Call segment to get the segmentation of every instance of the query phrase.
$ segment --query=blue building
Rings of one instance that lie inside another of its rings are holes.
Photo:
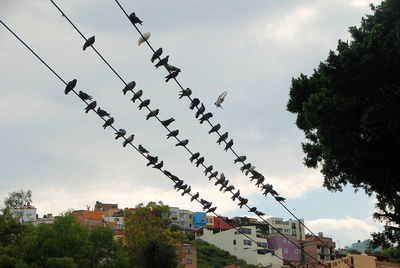
[[[193,215],[193,222],[194,228],[206,228],[207,220],[206,213],[204,212],[195,212]]]

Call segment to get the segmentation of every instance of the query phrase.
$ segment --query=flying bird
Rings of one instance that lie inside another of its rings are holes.
[[[227,94],[227,91],[225,91],[220,95],[219,95],[217,100],[214,104],[217,106],[215,107],[224,108],[221,105],[225,98]]]
[[[181,69],[175,66],[168,64],[166,64],[164,65],[166,69],[170,72],[172,72],[176,71],[181,72]]]
[[[120,129],[114,134],[116,135],[115,139],[117,140],[117,139],[126,135],[126,130],[122,129]]]
[[[167,64],[169,59],[169,55],[164,58],[160,60],[159,61],[155,66],[157,68],[159,67]]]
[[[86,93],[82,91],[79,91],[78,95],[81,99],[85,101],[86,100],[92,100],[92,96],[91,96]]]
[[[195,153],[189,158],[190,162],[192,162],[200,156],[200,154],[201,153],[197,152]]]
[[[157,164],[153,166],[153,168],[160,169],[163,167],[163,161],[162,161]]]
[[[110,126],[114,123],[114,119],[115,118],[111,117],[110,118],[106,120],[102,127],[105,129],[106,129],[106,127]]]
[[[244,162],[247,158],[247,157],[243,155],[244,156],[240,156],[238,157],[234,160],[234,164],[238,162],[240,162],[244,163]]]
[[[175,121],[175,119],[173,118],[169,118],[169,119],[162,121],[161,122],[162,125],[166,127],[168,127],[171,123]]]
[[[124,147],[126,147],[128,143],[131,143],[134,139],[134,134],[133,134],[130,136],[125,140],[124,139],[123,146]]]
[[[189,88],[184,89],[186,90],[182,90],[179,92],[180,96],[179,94],[179,99],[180,99],[185,96],[188,97],[192,94],[192,90]]]
[[[131,100],[133,103],[143,95],[143,91],[141,90],[140,90],[136,92],[131,99]]]
[[[93,37],[88,38],[84,44],[83,46],[83,50],[84,50],[88,47],[93,45],[95,41],[95,36],[91,36]]]
[[[209,120],[213,115],[211,112],[209,112],[205,114],[198,120],[200,120],[200,124],[201,124],[205,121]]]
[[[174,71],[172,72],[165,77],[166,79],[165,83],[166,82],[167,82],[171,79],[176,78],[180,72],[181,71]]]
[[[142,101],[140,105],[138,107],[140,111],[143,107],[148,107],[149,103],[150,105],[150,101],[151,100],[147,99],[143,101]]]
[[[226,145],[224,149],[226,151],[232,147],[234,143],[232,138]]]
[[[103,111],[100,107],[97,109],[97,113],[101,118],[102,116],[102,118],[106,116],[110,116],[110,114],[104,110]]]
[[[134,12],[132,12],[129,16],[129,20],[130,20],[132,24],[138,24],[142,25],[143,21],[142,21],[136,16]]]
[[[149,152],[148,150],[144,148],[141,144],[139,144],[138,149],[141,153],[146,154],[150,153]]]
[[[203,164],[205,159],[203,158],[205,157],[200,157],[196,162],[196,167],[197,167],[202,164]]]
[[[197,199],[199,196],[199,192],[196,193],[196,194],[192,196],[190,201],[193,202],[193,200]]]
[[[209,209],[205,212],[208,213],[214,213],[217,208],[218,207],[213,207]]]
[[[65,91],[65,95],[67,95],[70,91],[74,89],[77,83],[77,79],[74,79],[69,82],[67,84],[64,93]]]
[[[224,192],[228,192],[226,191],[230,192],[234,190],[236,188],[232,185],[229,186],[224,189]]]
[[[231,199],[234,201],[236,200],[236,197],[237,199],[240,195],[240,190],[239,190],[234,194],[233,195]]]
[[[216,171],[212,172],[208,178],[209,178],[210,181],[212,178],[217,178],[218,172],[219,171]],[[218,179],[222,181],[220,182],[224,181],[224,179],[222,175],[221,178],[222,179]],[[217,181],[218,183],[218,180]]]
[[[189,108],[192,110],[199,105],[197,104],[200,104],[200,100],[198,98],[194,98],[191,103]]]
[[[189,194],[191,190],[191,186],[189,186],[186,190],[185,189],[181,195],[182,196],[186,195],[184,194]]]
[[[147,155],[147,159],[150,161],[147,163],[147,166],[154,165],[158,162],[158,157],[156,156]]]
[[[207,176],[208,173],[211,173],[212,169],[213,171],[213,166],[211,165],[207,167],[204,171],[205,176]]]
[[[200,107],[196,113],[195,117],[197,118],[202,114],[205,112],[205,107],[203,103],[202,103]]]
[[[158,115],[159,111],[159,109],[155,109],[155,110],[148,112],[150,113],[146,116],[146,120],[148,120],[152,117],[156,117]]]
[[[127,84],[126,85],[122,90],[124,95],[126,95],[127,92],[130,91],[133,93],[133,89],[135,88],[136,84],[136,82],[134,81],[132,81]]]
[[[91,110],[93,109],[94,110],[97,104],[96,101],[92,101],[94,102],[89,103],[85,109],[85,113],[87,113]]]
[[[166,135],[167,137],[167,139],[171,137],[175,137],[179,134],[179,130],[177,129],[175,130],[174,130],[170,132]]]
[[[155,51],[151,59],[151,62],[154,63],[154,61],[162,55],[163,51],[161,47]]]
[[[217,141],[218,144],[220,145],[221,142],[225,141],[228,137],[228,132],[225,132],[225,133],[221,135]]]
[[[208,133],[210,134],[214,132],[217,132],[221,127],[221,125],[219,124],[215,124],[217,125],[214,125]]]
[[[188,144],[189,140],[188,139],[184,139],[186,140],[183,140],[177,143],[175,146],[186,146]]]
[[[142,35],[141,36],[138,41],[138,46],[139,46],[143,43],[147,41],[150,37],[151,36],[150,32],[147,32]]]

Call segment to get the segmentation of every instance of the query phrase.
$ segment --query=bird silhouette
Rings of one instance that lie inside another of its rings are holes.
[[[170,176],[171,180],[175,181],[175,182],[180,180],[178,177],[172,174]]]
[[[251,166],[250,168],[244,171],[244,173],[246,176],[251,172],[255,171],[256,166],[255,168],[255,166]]]
[[[159,162],[159,163],[154,165],[153,168],[160,169],[163,167],[163,161]]]
[[[169,59],[169,55],[164,58],[160,60],[159,61],[155,66],[157,68],[159,67],[167,64]]]
[[[212,203],[208,203],[203,206],[203,210],[207,210],[211,207]]]
[[[179,189],[177,190],[179,193],[180,190],[184,190],[183,191],[187,189],[188,185],[186,184],[183,185],[177,188]]]
[[[217,100],[214,104],[217,106],[215,107],[224,108],[221,105],[225,98],[227,94],[227,91],[225,91],[220,95],[219,95]]]
[[[258,187],[264,182],[265,178],[262,174],[257,180],[256,186]]]
[[[138,149],[141,153],[146,154],[150,153],[149,152],[148,150],[144,148],[141,144],[139,144]]]
[[[175,146],[186,146],[188,144],[189,140],[188,139],[184,139],[186,140],[183,140],[177,143]]]
[[[171,172],[167,171],[169,170],[164,170],[163,172],[166,176],[170,177],[172,176]],[[139,144],[139,146],[140,146],[140,145]],[[172,179],[173,178],[171,178],[171,179]]]
[[[175,130],[174,130],[170,132],[166,135],[167,137],[168,140],[170,137],[175,137],[179,134],[179,130],[177,129]]]
[[[197,152],[195,153],[189,158],[190,162],[192,162],[200,156],[200,154],[201,153]]]
[[[211,173],[212,169],[213,171],[213,166],[211,165],[207,167],[204,171],[205,176],[207,176],[208,173]]]
[[[178,180],[175,184],[173,188],[176,189],[181,186],[183,185],[183,180]]]
[[[134,140],[134,134],[133,134],[130,136],[125,140],[124,139],[123,146],[124,147],[128,146],[126,145],[130,143]]]
[[[264,216],[265,214],[264,213],[259,211],[255,211],[255,214],[259,216]]]
[[[111,126],[114,122],[115,121],[113,117],[110,117],[110,118],[106,120],[102,127],[105,129],[107,128],[105,127]]]
[[[94,110],[97,104],[96,101],[92,101],[94,102],[89,103],[85,109],[85,113],[87,113],[91,110]]]
[[[221,125],[219,124],[215,124],[217,125],[214,125],[208,133],[210,134],[214,132],[217,132],[221,127]]]
[[[106,116],[110,116],[110,114],[104,110],[103,111],[100,107],[97,109],[97,113],[101,118],[102,116],[102,118]]]
[[[151,34],[150,32],[147,32],[143,34],[143,36],[142,34],[138,40],[138,46],[139,46],[143,43],[145,42],[150,38]]]
[[[218,178],[214,185],[217,186],[218,184],[222,184],[221,185],[225,182],[225,178],[221,177],[220,178],[219,180]],[[214,176],[212,177],[215,177],[217,176],[217,174]]]
[[[193,200],[197,199],[199,196],[199,192],[196,193],[196,194],[192,196],[190,201],[193,202]]]
[[[77,83],[77,79],[74,79],[69,82],[67,84],[64,93],[65,91],[65,95],[67,95],[70,91],[74,89]]]
[[[204,199],[200,199],[200,203],[203,205],[205,205],[209,203],[211,202],[208,202],[208,201]]]
[[[85,101],[86,100],[92,100],[92,96],[91,96],[86,93],[82,91],[79,91],[78,95],[81,99]]]
[[[196,162],[196,167],[197,167],[202,164],[203,164],[205,160],[204,157],[200,157]]]
[[[154,165],[158,162],[158,157],[156,156],[147,155],[147,159],[150,161],[147,163],[147,166]]]
[[[95,36],[91,36],[93,37],[88,38],[85,42],[83,46],[83,50],[84,50],[88,47],[93,45],[95,41]]]
[[[143,107],[148,107],[149,103],[150,105],[150,101],[151,100],[147,99],[143,101],[142,101],[138,107],[140,111]]]
[[[248,199],[244,198],[239,196],[238,198],[240,202],[239,202],[238,206],[241,208],[243,207],[241,206],[247,205],[248,201]]]
[[[127,92],[130,91],[133,93],[133,89],[135,88],[136,84],[136,82],[134,81],[132,81],[127,84],[126,85],[122,90],[124,95],[126,95]]]
[[[205,114],[198,120],[200,120],[200,124],[201,124],[205,121],[209,120],[213,115],[211,112],[209,112]]]
[[[197,104],[200,104],[200,100],[198,98],[194,98],[191,103],[189,108],[192,110],[199,105]]]
[[[218,190],[221,191],[228,186],[229,180],[224,181],[221,185],[221,188]]]
[[[224,192],[228,192],[226,191],[230,192],[234,190],[236,188],[232,185],[229,186],[224,189]]]
[[[252,176],[249,177],[251,178],[250,182],[254,180],[254,179],[256,180],[262,176],[262,174],[254,170],[255,171],[250,172],[252,173]]]
[[[212,178],[217,178],[218,172],[219,171],[216,171],[212,172],[208,178],[209,178],[210,181]],[[223,178],[222,181],[224,180]],[[222,179],[222,176],[221,177]]]
[[[166,127],[168,127],[171,123],[175,121],[175,119],[173,118],[169,118],[169,119],[162,121],[161,122],[162,125]]]
[[[156,117],[158,115],[159,111],[159,109],[155,109],[155,110],[148,112],[150,113],[146,116],[146,120],[148,120],[152,117]]]
[[[221,142],[225,141],[228,137],[228,132],[225,132],[225,133],[221,135],[217,141],[217,142],[220,146]]]
[[[205,212],[208,213],[214,213],[217,208],[218,207],[213,207],[209,209]]]
[[[174,71],[181,72],[181,69],[175,66],[168,64],[166,64],[164,65],[166,69],[170,72],[176,72]]]
[[[181,71],[174,71],[172,72],[166,76],[165,77],[166,81],[164,82],[167,82],[171,79],[176,78],[180,72]]]
[[[251,163],[248,163],[244,165],[239,169],[243,172],[245,171],[243,170],[249,169],[251,167]]]
[[[133,103],[143,95],[143,91],[141,90],[140,90],[136,92],[131,99],[131,100]]]
[[[186,90],[182,90],[179,92],[180,96],[179,94],[179,99],[180,99],[185,96],[188,97],[192,94],[192,90],[189,88],[184,89]]]
[[[249,211],[249,212],[253,212],[253,213],[257,211],[257,208],[255,207],[251,207]]]
[[[138,24],[142,25],[143,21],[142,21],[136,16],[134,12],[132,12],[129,16],[129,20],[130,20],[132,24]]]
[[[126,132],[126,130],[122,129],[120,129],[115,133],[116,137],[115,138],[116,140],[121,137],[125,136]]]
[[[187,189],[182,192],[181,196],[184,196],[185,194],[189,194],[191,190],[191,186],[190,185]]]
[[[163,50],[160,46],[160,48],[156,50],[152,56],[151,61],[153,64],[154,62],[154,61],[162,55],[163,51]]]
[[[200,107],[197,111],[195,117],[197,118],[202,114],[205,112],[205,107],[203,103],[202,103]]]
[[[247,158],[247,157],[243,155],[244,156],[240,156],[238,157],[234,160],[234,164],[238,162],[240,162],[244,163],[244,162]]]
[[[279,196],[275,196],[276,201],[281,202],[285,202],[286,198]]]
[[[234,201],[240,196],[240,190],[239,190],[234,194],[233,195],[231,199]]]
[[[232,138],[226,145],[224,149],[226,151],[232,147],[234,143]]]

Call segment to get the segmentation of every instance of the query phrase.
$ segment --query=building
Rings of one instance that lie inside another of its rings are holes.
[[[50,213],[47,214],[42,216],[44,217],[42,218],[37,218],[36,222],[37,226],[39,224],[53,224],[54,222],[55,217]]]
[[[245,260],[249,264],[270,267],[288,267],[283,265],[283,261],[279,258],[273,255],[268,249],[268,243],[266,237],[258,237],[257,234],[256,226],[243,226],[239,228],[239,232],[235,229],[230,229],[215,233],[211,230],[205,229],[203,231],[203,235],[196,237],[196,239],[201,239],[222,249],[227,251],[232,255],[236,256],[237,258]],[[281,250],[277,250],[273,253],[281,257],[282,255]],[[256,241],[258,243],[254,243],[252,240]]]
[[[190,244],[182,244],[181,247],[183,254],[182,261],[183,267],[188,268],[197,268],[197,252],[196,247]]]
[[[302,242],[304,250],[308,254],[303,254],[305,263],[311,264],[319,262],[325,264],[327,261],[336,260],[335,249],[336,244],[332,240],[332,238],[323,237],[323,233],[319,232],[317,237],[310,235],[306,235],[305,239],[306,240]]]
[[[170,207],[170,212],[171,224],[174,224],[180,227],[185,230],[190,228],[189,223],[189,210],[180,209],[177,207]]]
[[[214,216],[207,216],[207,220],[206,227],[212,229],[214,225]]]
[[[78,222],[83,225],[87,225],[90,229],[93,229],[94,226],[103,224],[103,218],[101,212],[102,211],[96,210],[92,211],[88,210],[76,210],[72,212]]]
[[[282,256],[285,261],[300,263],[301,259],[301,256],[300,243],[295,237],[291,236],[289,236],[285,237],[279,234],[272,234],[274,235],[269,235],[267,236],[268,246],[269,249],[280,250],[282,251]]]
[[[237,226],[234,220],[231,220],[226,217],[216,217],[214,216],[213,226],[212,229],[217,230],[221,230],[219,231],[231,229]]]
[[[36,224],[37,218],[38,217],[37,215],[36,208],[28,202],[27,204],[20,208],[11,208],[10,211],[11,215],[16,219],[18,219],[20,223],[26,223],[30,222],[31,223]]]
[[[118,204],[104,203],[97,201],[94,207],[95,212],[96,211],[100,211],[102,216],[108,217],[112,217],[114,214],[115,213],[119,213],[120,211],[119,207],[118,209]]]
[[[362,243],[359,239],[356,243],[352,243],[350,248],[358,251],[361,253],[368,249],[369,245],[370,245],[370,241],[368,240],[364,240]]]
[[[305,240],[304,224],[304,220],[300,219],[299,221],[290,219],[288,220],[283,220],[282,218],[272,217],[265,220],[269,223],[269,229],[268,233],[273,234],[278,233],[277,230],[283,234],[296,237],[297,240]]]
[[[190,229],[194,228],[194,221],[193,216],[194,218],[194,212],[191,211],[190,210],[188,215],[189,217],[189,227]]]
[[[340,259],[330,261],[326,261],[325,263],[328,267],[329,268],[349,268],[349,264],[351,268],[376,268],[376,257],[372,256],[369,256],[365,254],[359,255],[350,254],[346,257],[344,257]]]
[[[200,228],[206,228],[207,224],[207,216],[205,212],[195,212],[193,215],[193,227],[197,229]]]

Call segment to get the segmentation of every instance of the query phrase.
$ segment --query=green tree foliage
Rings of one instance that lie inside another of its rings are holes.
[[[326,61],[320,64],[310,77],[303,74],[293,80],[287,107],[290,112],[297,114],[296,124],[305,134],[307,141],[301,145],[305,154],[304,162],[307,167],[316,168],[320,165],[324,178],[324,186],[333,191],[341,190],[347,183],[358,189],[364,189],[367,194],[376,193],[378,212],[374,214],[376,218],[386,223],[387,227],[383,233],[378,233],[373,237],[376,244],[382,244],[385,240],[388,246],[399,242],[400,206],[400,156],[399,152],[400,148],[400,0],[385,0],[378,6],[370,5],[374,13],[362,19],[360,27],[349,27],[353,41],[347,42],[339,40],[336,52],[331,51]]]
[[[135,214],[132,215],[131,211],[125,211],[125,229],[124,244],[128,253],[129,262],[132,267],[149,268],[157,267],[174,268],[179,266],[181,259],[179,252],[180,248],[180,244],[187,241],[186,237],[178,231],[171,231],[169,227],[171,222],[170,217],[169,207],[160,202],[159,203],[151,202],[144,206],[142,203],[136,206]]]
[[[22,221],[23,221],[23,216],[22,218],[24,204],[25,205],[32,202],[32,194],[31,190],[23,191],[25,190],[20,190],[18,191],[10,192],[7,198],[5,198],[4,202],[5,208],[3,209],[6,213],[12,211],[15,216]]]
[[[225,265],[232,264],[239,265],[245,267],[251,268],[256,266],[249,265],[243,260],[239,260],[234,256],[230,255],[229,252],[222,250],[217,247],[206,242],[200,239],[197,239],[190,242],[193,245],[195,245],[197,250],[198,268],[217,268]]]

